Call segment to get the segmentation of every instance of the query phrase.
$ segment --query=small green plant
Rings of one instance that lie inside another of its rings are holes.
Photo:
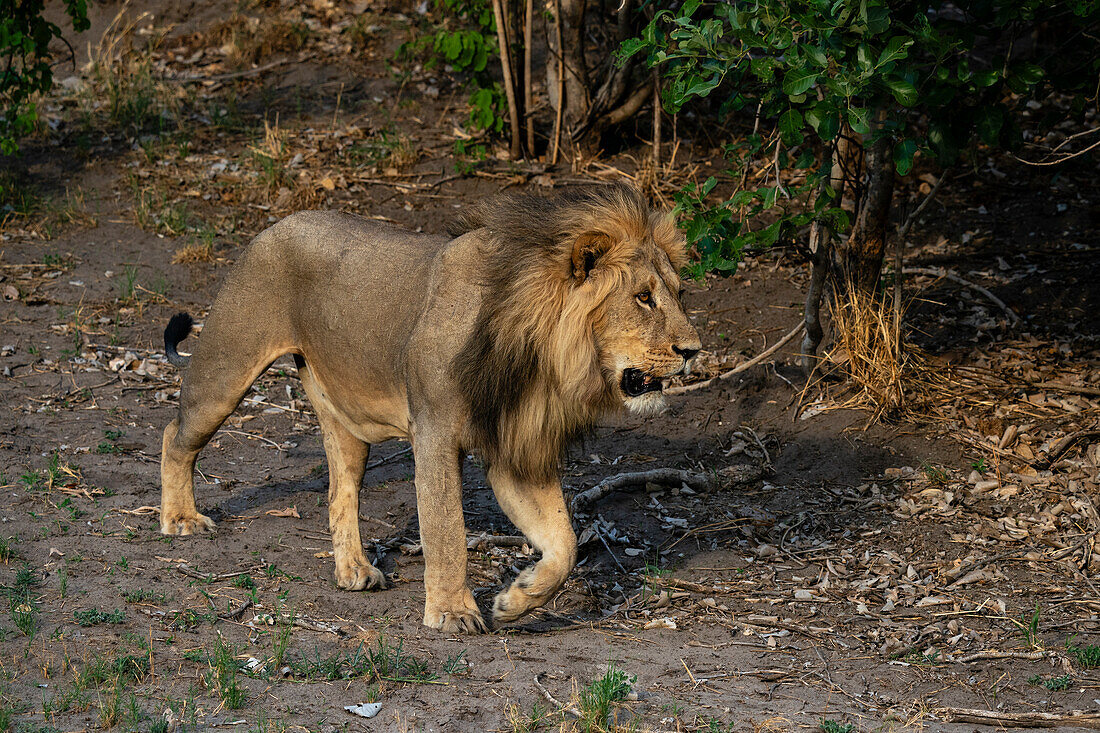
[[[117,454],[122,452],[122,449],[116,444],[118,440],[125,436],[125,432],[120,430],[106,430],[104,433],[105,440],[99,443],[96,450],[97,454]],[[131,292],[131,298],[135,285],[131,279],[129,288]]]
[[[437,675],[430,671],[424,661],[410,654],[405,653],[403,649],[403,640],[394,645],[386,640],[386,636],[380,636],[377,645],[367,650],[367,656],[370,668],[378,678],[398,682],[426,683],[436,681]]]
[[[595,679],[580,692],[580,711],[583,715],[582,723],[587,730],[601,731],[606,729],[608,717],[612,704],[625,699],[636,679],[636,676],[628,675],[611,662],[603,675]]]
[[[209,673],[206,678],[207,687],[216,691],[224,707],[229,710],[235,710],[243,707],[247,700],[247,691],[241,687],[237,676],[239,669],[235,648],[219,637],[215,640],[213,652],[209,659]]]
[[[477,165],[488,157],[488,145],[474,140],[464,140],[460,138],[455,140],[453,144],[454,164],[457,172],[464,176],[468,175],[476,169]]]
[[[560,715],[546,708],[541,707],[538,703],[533,703],[529,712],[524,711],[517,705],[510,705],[506,710],[506,718],[511,727],[512,733],[533,733],[543,728],[549,728],[555,723],[560,721]]]
[[[1060,677],[1044,678],[1039,675],[1034,675],[1027,680],[1031,684],[1041,686],[1051,691],[1063,691],[1069,688],[1072,683],[1072,676],[1068,674]]]
[[[1029,648],[1035,648],[1040,646],[1039,629],[1041,614],[1040,604],[1036,604],[1034,610],[1030,612],[1026,611],[1021,614],[1020,620],[1015,622],[1020,629],[1025,646]]]
[[[120,608],[110,612],[106,612],[93,608],[74,611],[74,617],[78,624],[85,627],[103,624],[121,624],[124,620],[124,613]]]
[[[121,721],[121,701],[123,685],[120,678],[116,678],[111,686],[105,689],[98,689],[98,699],[99,721],[102,728],[107,729],[115,727]]]
[[[294,626],[294,611],[280,612],[277,606],[276,626],[272,636],[272,661],[271,670],[275,672],[282,668]]]
[[[971,468],[981,474],[987,473],[988,469],[985,461],[985,457],[981,457],[971,463]]]
[[[167,595],[165,593],[144,588],[120,591],[120,596],[129,603],[151,603],[162,604],[168,601]]]
[[[834,720],[828,719],[821,719],[819,723],[819,730],[823,733],[852,733],[856,730],[854,724],[848,723],[840,723]]]
[[[1092,669],[1100,667],[1100,646],[1092,644],[1082,647],[1072,644],[1072,638],[1066,641],[1066,649],[1074,655],[1077,661],[1078,665],[1085,669]]]
[[[120,654],[111,659],[96,653],[75,676],[75,683],[79,689],[98,688],[107,683],[118,681],[123,684],[131,681],[139,684],[146,679],[150,671],[149,657],[147,653],[139,654]]]
[[[943,468],[935,466],[927,462],[921,464],[921,469],[928,481],[935,486],[942,486],[948,483],[950,476]]]
[[[240,589],[252,589],[256,587],[256,584],[254,580],[250,575],[245,574],[237,577],[233,582],[233,586]]]
[[[24,636],[33,639],[37,628],[37,607],[33,599],[26,595],[13,595],[10,600],[10,612],[12,620],[19,632]]]
[[[470,670],[470,666],[465,658],[466,650],[460,650],[459,652],[448,657],[443,666],[443,671],[450,675],[462,675],[469,674]]]
[[[130,265],[126,265],[123,270],[118,281],[119,299],[124,302],[132,301],[135,297],[136,287],[137,270],[136,266]]]
[[[6,563],[17,555],[15,547],[19,541],[17,537],[13,536],[7,537],[0,537],[0,562]]]

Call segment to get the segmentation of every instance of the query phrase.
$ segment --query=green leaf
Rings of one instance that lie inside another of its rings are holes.
[[[820,75],[816,72],[805,68],[792,68],[785,74],[782,87],[784,92],[789,95],[793,96],[805,93],[812,87]]]
[[[977,72],[973,75],[973,82],[979,87],[985,88],[993,85],[1000,77],[1000,71],[997,69],[990,69]]]
[[[812,46],[804,46],[802,50],[805,54],[807,58],[814,62],[818,66],[825,69],[828,65],[828,60],[824,52],[819,48]]]
[[[907,57],[908,53],[908,48],[913,44],[913,40],[905,38],[901,36],[894,36],[888,41],[877,62],[875,67],[881,67],[891,62]]]
[[[848,123],[852,130],[860,134],[870,134],[871,130],[870,125],[870,112],[867,108],[855,107],[848,108]]]
[[[913,106],[918,100],[918,94],[916,88],[907,80],[895,77],[887,77],[883,80],[899,104],[908,107]]]
[[[1036,64],[1024,63],[1016,70],[1016,75],[1026,84],[1030,86],[1039,82],[1044,75],[1043,69]]]
[[[979,136],[985,143],[992,146],[997,144],[998,138],[1004,121],[1002,110],[998,107],[989,107],[979,111],[977,116],[976,127]]]
[[[917,144],[912,139],[905,139],[895,145],[893,152],[893,158],[898,174],[904,176],[910,171],[917,148]]]
[[[803,137],[802,133],[803,121],[802,115],[796,109],[788,109],[784,114],[780,116],[778,123],[778,127],[784,143],[791,145],[797,144],[801,142]]]

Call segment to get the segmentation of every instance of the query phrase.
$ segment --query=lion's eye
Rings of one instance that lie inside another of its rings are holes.
[[[643,291],[636,295],[638,302],[644,305],[648,306],[652,304],[652,297],[650,291]]]

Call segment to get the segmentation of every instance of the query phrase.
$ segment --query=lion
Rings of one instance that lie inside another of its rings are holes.
[[[455,238],[421,234],[343,213],[310,211],[293,214],[255,237],[219,292],[190,358],[176,351],[193,326],[188,314],[175,315],[164,332],[168,359],[184,369],[178,416],[164,429],[162,456],[161,533],[181,536],[215,529],[215,523],[196,509],[192,475],[197,455],[257,379],[277,357],[292,353],[303,388],[318,417],[329,468],[329,518],[338,588],[353,590],[385,586],[385,577],[364,554],[359,527],[359,492],[371,444],[397,438],[411,441],[415,465],[415,486],[425,568],[424,624],[448,633],[489,631],[467,584],[467,546],[461,499],[461,465],[469,451],[485,461],[488,480],[503,511],[542,556],[493,600],[493,624],[508,624],[550,600],[576,564],[576,540],[559,478],[559,463],[567,446],[602,416],[621,409],[652,415],[663,407],[662,387],[669,377],[684,373],[700,348],[699,335],[684,312],[679,272],[686,262],[685,246],[670,214],[652,211],[637,190],[622,184],[585,188],[551,198],[511,195],[488,200],[463,214]]]

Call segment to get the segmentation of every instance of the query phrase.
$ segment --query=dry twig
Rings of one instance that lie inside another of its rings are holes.
[[[669,388],[664,390],[665,394],[681,394],[705,388],[719,381],[726,380],[766,360],[799,334],[805,326],[805,322],[799,322],[796,326],[775,344],[757,356],[728,371],[706,380],[692,384]]]
[[[684,470],[666,468],[632,473],[623,473],[606,478],[594,487],[577,494],[572,500],[572,509],[576,511],[601,499],[614,491],[637,487],[644,487],[647,483],[670,484],[686,484],[692,488],[707,489],[713,486],[713,481],[709,476]]]
[[[962,722],[1004,727],[1033,728],[1051,728],[1064,726],[1081,728],[1100,729],[1100,713],[1081,711],[1072,711],[1062,714],[1035,712],[1008,713],[966,708],[940,708],[936,712],[944,716],[948,722]]]
[[[901,270],[904,275],[926,275],[946,279],[974,290],[985,296],[988,300],[999,307],[1008,317],[1012,324],[1018,323],[1021,319],[1009,306],[987,289],[963,278],[954,272],[945,268],[917,267],[908,267]]]
[[[569,713],[578,718],[583,718],[583,713],[574,706],[565,704],[555,699],[552,695],[540,681],[541,672],[535,676],[533,680],[536,687],[547,701],[561,710]]]

